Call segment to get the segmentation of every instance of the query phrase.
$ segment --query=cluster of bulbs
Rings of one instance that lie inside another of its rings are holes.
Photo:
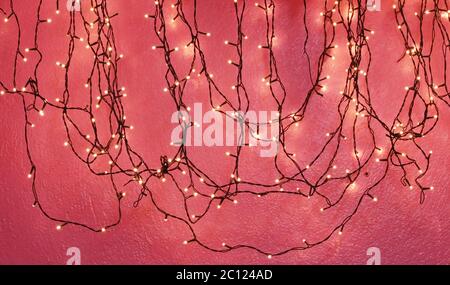
[[[104,232],[120,223],[122,200],[126,195],[114,177],[125,177],[140,189],[140,194],[133,205],[137,206],[144,197],[148,197],[166,221],[173,219],[183,222],[193,235],[182,244],[195,243],[204,248],[216,252],[226,252],[243,248],[255,250],[270,258],[293,251],[312,248],[332,238],[334,233],[342,235],[344,228],[357,212],[366,198],[375,202],[379,199],[372,193],[385,178],[391,165],[402,170],[402,184],[412,190],[416,188],[421,192],[420,201],[424,202],[425,192],[435,187],[423,185],[422,180],[429,169],[432,150],[425,151],[419,142],[436,127],[439,116],[437,100],[448,107],[450,99],[446,82],[436,85],[434,73],[446,73],[434,70],[428,58],[439,57],[446,61],[450,42],[445,23],[449,13],[447,7],[439,7],[440,1],[407,1],[422,3],[422,9],[414,14],[414,19],[409,15],[405,0],[397,0],[393,6],[393,15],[404,42],[403,60],[409,58],[413,67],[414,84],[406,87],[403,102],[392,125],[379,116],[371,103],[368,80],[371,58],[369,40],[375,31],[365,26],[368,13],[365,3],[348,0],[325,1],[319,16],[323,24],[324,46],[317,61],[317,67],[313,69],[308,48],[309,35],[307,17],[309,1],[303,0],[305,33],[304,53],[309,63],[309,75],[311,86],[302,102],[295,111],[286,112],[287,92],[279,72],[276,59],[275,12],[276,3],[272,0],[266,0],[254,4],[265,15],[265,42],[256,47],[267,55],[269,73],[260,80],[266,85],[278,112],[279,136],[272,138],[279,143],[280,153],[274,158],[274,165],[280,175],[271,183],[247,180],[240,173],[243,144],[224,154],[234,161],[234,167],[226,184],[217,183],[205,169],[200,169],[186,152],[186,146],[179,145],[176,152],[169,157],[162,155],[158,167],[151,167],[131,145],[127,134],[135,128],[127,122],[122,101],[127,97],[126,88],[118,85],[118,62],[125,57],[117,52],[112,20],[118,13],[110,14],[106,0],[91,0],[87,11],[69,11],[69,43],[67,60],[55,62],[63,71],[67,82],[72,60],[76,60],[75,44],[80,43],[93,54],[93,70],[107,82],[107,89],[101,88],[91,73],[84,84],[92,99],[89,108],[70,105],[69,100],[71,94],[67,83],[63,95],[52,102],[39,92],[38,63],[34,69],[34,73],[20,90],[17,86],[17,59],[21,58],[26,65],[31,54],[43,59],[39,46],[39,34],[42,24],[52,24],[52,18],[41,18],[42,0],[38,4],[34,47],[24,49],[21,44],[21,25],[12,1],[8,12],[2,9],[5,24],[16,23],[18,30],[17,49],[12,86],[0,81],[0,95],[10,94],[22,97],[25,116],[25,136],[31,169],[27,176],[31,179],[35,204],[46,216],[57,223],[56,229],[61,230],[68,225],[78,225],[97,232]],[[225,242],[218,246],[210,244],[197,235],[194,224],[204,218],[213,204],[219,209],[227,203],[238,204],[239,195],[253,195],[259,198],[282,194],[287,194],[308,199],[316,198],[324,205],[317,211],[324,212],[337,206],[345,195],[358,187],[360,196],[352,211],[322,239],[315,240],[303,239],[302,244],[273,252],[258,246]],[[246,1],[233,0],[236,23],[236,39],[223,41],[225,45],[236,50],[236,59],[228,59],[228,65],[235,67],[236,79],[231,88],[232,95],[220,88],[217,79],[210,71],[202,44],[204,37],[212,38],[211,33],[199,30],[196,12],[192,18],[187,16],[185,5],[191,5],[190,10],[197,11],[197,1],[187,4],[184,0],[155,1],[153,13],[145,14],[159,42],[150,48],[162,53],[167,67],[163,92],[172,98],[177,109],[189,113],[191,109],[185,102],[185,88],[195,74],[207,82],[212,110],[227,116],[226,110],[234,111],[236,121],[240,112],[249,110],[251,104],[249,92],[243,79],[244,57],[244,43],[248,38],[243,29]],[[44,117],[46,107],[62,112],[67,138],[62,144],[71,150],[81,162],[86,164],[94,175],[109,176],[118,201],[118,218],[110,224],[97,228],[83,223],[52,217],[39,201],[39,191],[36,184],[37,168],[30,149],[30,130],[36,126],[31,122],[34,111]],[[337,61],[336,34],[344,32],[347,39],[347,53],[344,88],[339,92],[340,100],[337,109],[340,115],[334,130],[326,133],[323,147],[309,163],[302,163],[298,155],[289,151],[289,136],[310,114],[311,97],[316,96],[325,97],[329,90],[330,75],[323,74],[330,61]],[[190,42],[184,46],[194,50],[188,74],[180,75],[173,62],[173,53],[180,51],[179,47],[173,47],[167,36],[167,25],[176,21],[185,25],[190,34]],[[181,216],[161,207],[154,198],[150,185],[156,179],[163,182],[171,182],[171,186],[177,189],[184,200],[186,216]],[[434,42],[426,46],[423,34],[414,35],[411,25],[426,29],[425,15],[436,15],[431,19],[433,32],[442,36],[442,55],[433,48]],[[105,142],[97,134],[100,127],[95,116],[95,110],[107,107],[109,115],[108,127],[112,132]],[[336,163],[338,155],[342,150],[345,141],[351,143],[356,167],[340,168]],[[373,163],[378,164],[380,176],[367,185],[356,183]],[[191,213],[187,201],[197,197],[210,199],[202,214]],[[366,128],[371,134],[370,150],[362,152],[356,128]],[[74,121],[68,110],[88,116],[92,133],[83,132],[83,128]],[[331,182],[339,182],[343,185],[338,199],[330,199],[322,189]],[[383,147],[374,134],[374,125],[381,127],[389,141]],[[296,171],[290,174],[283,172],[279,162],[280,157],[285,158]],[[178,123],[185,129],[198,125],[183,116]],[[106,158],[108,168],[98,171],[93,169],[93,164]],[[80,152],[74,140],[75,135],[81,137],[86,152]],[[258,138],[258,126],[246,123],[246,127]],[[322,175],[315,179],[308,178],[308,173],[313,168]],[[81,18],[83,29],[79,30],[75,23],[74,18]],[[179,174],[190,183],[183,187],[179,181]],[[319,170],[318,163],[325,160],[328,167]],[[416,113],[419,108],[426,110],[419,119]],[[401,150],[403,143],[408,143],[408,153]],[[175,12],[175,17],[168,17],[167,8]],[[56,1],[56,15],[60,15],[59,1]],[[331,156],[326,149],[333,149]]]

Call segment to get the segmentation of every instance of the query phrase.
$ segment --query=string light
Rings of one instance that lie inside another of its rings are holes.
[[[433,77],[428,55],[422,54],[424,47],[415,45],[423,41],[423,35],[413,35],[405,0],[399,0],[392,11],[398,31],[404,42],[402,53],[408,55],[400,60],[410,60],[414,67],[413,82],[406,87],[403,101],[392,127],[374,112],[374,106],[365,98],[370,98],[368,87],[361,83],[360,75],[367,81],[371,59],[368,40],[375,32],[367,27],[365,6],[358,7],[352,0],[346,5],[341,1],[327,1],[319,15],[324,27],[325,38],[334,38],[339,28],[348,36],[348,64],[344,86],[351,86],[340,92],[341,104],[349,107],[347,113],[338,120],[338,128],[329,131],[323,139],[328,142],[336,140],[334,156],[327,156],[324,148],[314,156],[330,162],[319,180],[308,178],[303,173],[309,169],[316,170],[316,161],[309,161],[303,170],[297,165],[301,158],[288,150],[287,136],[292,130],[291,125],[298,126],[306,117],[310,116],[311,96],[325,97],[325,93],[332,93],[332,86],[323,82],[331,77],[322,73],[332,64],[327,59],[337,60],[335,39],[326,43],[322,51],[318,66],[308,72],[312,82],[306,101],[288,115],[284,112],[285,99],[288,95],[278,70],[274,46],[275,33],[276,5],[273,0],[265,0],[263,4],[255,3],[255,7],[265,15],[266,30],[261,45],[251,47],[268,57],[270,73],[261,80],[267,87],[267,91],[277,104],[279,113],[276,121],[280,124],[280,135],[272,138],[283,152],[290,153],[289,158],[298,169],[297,173],[289,174],[283,172],[271,183],[248,181],[239,175],[239,166],[232,172],[230,182],[223,184],[213,180],[206,170],[200,170],[189,158],[184,145],[179,145],[177,153],[171,157],[161,155],[159,164],[155,169],[137,153],[128,142],[129,132],[135,128],[127,123],[122,100],[126,97],[125,88],[119,86],[118,65],[124,54],[117,56],[116,43],[112,30],[115,15],[110,15],[107,8],[107,1],[96,1],[90,9],[92,16],[90,22],[74,13],[70,13],[69,39],[87,43],[86,47],[95,59],[93,64],[108,85],[91,107],[96,108],[72,107],[78,111],[88,115],[93,129],[92,136],[83,132],[81,126],[73,122],[71,115],[65,112],[71,94],[69,90],[54,103],[50,103],[39,90],[38,63],[27,85],[33,92],[6,88],[7,84],[0,82],[0,95],[12,93],[23,98],[25,114],[25,132],[29,161],[32,169],[27,178],[33,178],[37,167],[29,147],[29,126],[34,127],[30,120],[35,112],[44,117],[44,107],[61,112],[65,123],[71,122],[82,138],[86,153],[80,154],[75,146],[79,143],[68,133],[64,146],[90,168],[97,158],[108,157],[107,169],[95,171],[98,176],[110,175],[112,185],[117,194],[119,214],[125,194],[111,177],[121,175],[140,188],[140,193],[135,202],[136,207],[141,200],[152,195],[152,191],[148,185],[155,178],[162,182],[179,181],[178,173],[191,181],[184,189],[177,183],[169,184],[182,192],[185,202],[192,197],[210,198],[210,204],[219,200],[218,209],[230,203],[238,204],[236,199],[243,191],[240,184],[251,184],[260,187],[259,192],[245,193],[259,197],[275,195],[296,195],[307,199],[316,198],[327,204],[319,210],[323,213],[339,203],[330,203],[330,198],[321,193],[319,189],[331,181],[346,184],[341,190],[344,195],[347,188],[354,189],[361,175],[369,176],[370,163],[381,162],[402,170],[401,183],[413,190],[413,185],[423,193],[435,187],[423,186],[420,180],[429,169],[431,150],[426,156],[418,140],[431,132],[437,124],[438,110],[437,101],[448,106],[450,97],[444,90],[448,90],[446,83],[431,82]],[[191,110],[183,100],[184,88],[195,68],[187,75],[176,69],[171,59],[179,48],[170,43],[166,35],[168,22],[187,26],[194,55],[191,66],[198,68],[197,77],[205,78],[210,90],[208,94],[212,109],[218,112],[229,109],[235,112],[234,119],[238,120],[240,112],[250,106],[242,74],[243,66],[243,39],[249,38],[244,33],[242,24],[247,7],[245,1],[234,0],[237,39],[223,41],[226,47],[237,52],[228,62],[238,75],[230,91],[243,102],[241,106],[234,106],[225,94],[219,103],[213,93],[226,94],[220,87],[210,70],[200,40],[213,40],[211,33],[198,30],[196,12],[193,20],[184,16],[183,0],[178,0],[171,6],[177,14],[168,21],[162,1],[155,1],[154,12],[143,16],[152,23],[158,42],[150,48],[160,52],[167,66],[166,79],[168,85],[162,91],[173,96],[177,110]],[[375,122],[366,126],[371,132],[375,129],[372,125],[378,122],[389,141],[383,148],[376,147],[382,143],[372,137],[372,151],[361,150],[354,152],[358,166],[345,170],[345,175],[339,175],[341,168],[334,163],[344,147],[342,142],[346,140],[360,142],[360,138],[355,130],[360,120]],[[296,250],[306,250],[330,240],[331,234],[312,243],[303,240],[301,245],[271,253],[250,244],[227,245],[223,243],[221,248],[211,247],[189,226],[193,239],[185,240],[183,244],[193,243],[216,252],[225,252],[244,247],[265,254],[270,260],[273,256]],[[96,134],[99,128],[92,110],[100,108],[100,104],[113,114],[108,121],[114,132],[106,143]],[[75,222],[52,217],[43,207],[38,207],[52,220],[63,224],[55,226],[59,230],[67,224],[78,225],[97,232],[103,232],[119,223],[121,218],[99,229]],[[190,216],[197,222],[207,215],[208,211],[201,215],[179,216],[159,206],[156,201],[150,199],[167,222],[170,216],[191,225]],[[374,185],[357,184],[362,196],[370,196],[374,202],[379,200],[368,193],[385,178],[389,168],[385,166],[381,172],[381,178],[374,178]],[[436,3],[429,3],[427,9],[416,13],[415,24],[425,27],[423,17],[433,11],[441,10]],[[433,31],[448,38],[446,27],[441,17],[435,17]],[[69,78],[70,61],[77,59],[74,53],[68,52],[65,63],[55,62]],[[225,152],[225,158],[239,165],[241,155],[238,149]],[[5,24],[11,19],[16,23],[20,36],[23,28],[18,24],[16,11],[10,6],[10,13],[5,13]],[[80,17],[87,29],[81,39],[76,31],[74,17]],[[345,116],[355,117],[352,134],[344,134]],[[360,207],[363,199],[359,199],[354,211],[334,229],[343,229]],[[101,90],[91,74],[84,85],[88,91]],[[289,191],[291,183],[299,183],[312,189],[307,195],[295,186],[296,191]],[[27,62],[35,52],[24,58],[18,35],[16,56]],[[304,27],[308,26],[308,0],[303,0],[304,14]],[[44,20],[37,13],[36,26],[53,23],[51,17]],[[415,119],[412,110],[425,109],[425,116],[420,120]],[[35,51],[40,53],[37,33],[32,50],[26,47],[25,52]],[[306,49],[310,32],[306,28],[305,55],[310,61],[311,56]],[[203,188],[212,189],[213,193],[197,189],[197,178]],[[16,86],[17,68],[14,64],[13,86]],[[401,150],[401,143],[409,143],[408,152]],[[39,191],[34,191],[35,202],[39,204]],[[448,49],[448,40],[444,40],[443,51]],[[37,188],[35,178],[31,180],[33,190]],[[418,86],[419,80],[427,92],[421,91]],[[410,170],[413,165],[420,167],[418,172]],[[197,4],[195,0],[191,7],[197,12]],[[253,132],[256,139],[261,139],[259,132]],[[405,100],[413,93],[415,98],[411,101]],[[91,38],[97,38],[95,50]],[[448,22],[448,13],[444,12],[444,17]],[[362,27],[354,28],[354,21]],[[190,122],[183,115],[183,123]],[[36,11],[41,11],[42,1]],[[232,192],[226,190],[232,187],[236,190]],[[446,52],[443,56],[444,63],[447,58]],[[122,161],[124,154],[127,162]],[[333,175],[328,174],[333,169]]]

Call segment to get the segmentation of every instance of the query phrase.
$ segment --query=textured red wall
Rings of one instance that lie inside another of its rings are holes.
[[[0,233],[0,264],[65,264],[67,247],[78,247],[81,251],[81,263],[86,264],[209,264],[261,263],[284,264],[365,264],[368,257],[365,251],[370,247],[379,247],[383,264],[450,264],[450,210],[448,141],[450,114],[444,107],[437,130],[427,138],[426,143],[434,152],[427,180],[436,189],[428,194],[424,204],[419,206],[419,193],[401,186],[399,170],[393,170],[376,189],[378,203],[366,202],[341,236],[335,236],[323,245],[306,251],[294,252],[271,259],[249,250],[239,250],[223,254],[209,252],[194,245],[183,245],[182,241],[190,237],[184,225],[174,221],[163,222],[163,218],[145,198],[138,208],[131,207],[137,191],[129,186],[121,224],[105,233],[97,234],[77,227],[69,226],[60,231],[36,209],[32,207],[33,197],[27,177],[29,166],[26,156],[23,132],[23,111],[19,96],[7,95],[0,97],[0,174]],[[121,84],[125,86],[129,95],[125,103],[128,118],[136,128],[129,140],[147,160],[159,164],[159,155],[175,152],[169,145],[171,128],[170,117],[175,105],[163,94],[165,65],[161,53],[150,48],[157,42],[144,15],[152,9],[151,1],[111,1],[111,9],[120,13],[113,21],[119,50],[126,56],[119,67]],[[49,111],[44,118],[33,117],[36,127],[32,134],[32,150],[40,170],[37,184],[43,204],[52,215],[80,220],[96,227],[114,220],[116,200],[107,179],[95,177],[63,147],[64,132],[60,114]],[[337,223],[342,213],[318,214],[319,206],[311,207],[296,199],[279,198],[256,201],[244,198],[235,206],[228,206],[212,213],[210,217],[198,226],[199,235],[216,245],[224,242],[250,242],[268,250],[276,250],[297,244],[303,239],[327,232]],[[370,12],[367,20],[376,32],[372,39],[371,89],[375,108],[389,122],[399,104],[395,94],[403,93],[412,76],[407,62],[396,63],[402,52],[402,42],[387,1],[383,1],[382,12]],[[302,48],[305,35],[302,22],[303,12],[301,1],[277,1],[277,41],[276,54],[281,74],[289,94],[289,105],[298,104],[309,86],[306,63]],[[224,46],[224,40],[236,38],[233,5],[231,1],[199,1],[200,25],[213,35],[204,41],[211,70],[224,87],[233,84],[234,71],[225,62],[234,56],[234,51]],[[45,53],[39,75],[42,92],[49,98],[61,97],[64,80],[63,73],[55,65],[55,61],[64,61],[67,51],[66,33],[68,22],[65,8],[56,16],[54,1],[45,1],[41,14],[54,20],[41,31],[40,44]],[[261,109],[272,110],[273,106],[265,99],[260,80],[266,73],[267,58],[257,48],[264,35],[264,19],[256,8],[249,7],[244,29],[248,34],[245,75],[250,90]],[[316,144],[333,125],[334,114],[328,114],[327,102],[335,102],[331,94],[323,99],[314,98],[313,117],[297,134],[299,154],[317,150]],[[16,32],[13,24],[0,22],[0,81],[11,82]],[[212,173],[228,177],[230,166],[224,159],[225,148],[209,149],[191,148],[196,161]],[[37,1],[14,1],[24,32],[23,49],[31,44]],[[255,179],[276,179],[275,171],[261,157],[246,158],[245,176]],[[321,45],[319,21],[314,19],[320,10],[312,3],[309,11],[312,36],[308,50],[314,55]],[[86,72],[83,67],[87,60],[82,54],[77,59],[72,76],[73,92],[83,95]],[[154,184],[162,203],[174,204],[169,193],[171,184]],[[27,64],[19,63],[19,78],[23,83],[33,61],[31,56]],[[345,65],[338,60],[328,70],[338,78]],[[205,102],[199,86],[190,90],[194,102]],[[183,35],[175,22],[173,41],[183,45]],[[328,94],[338,93],[340,87],[331,85]],[[6,9],[10,1],[0,0],[0,7]],[[181,61],[190,55],[182,51],[179,56]]]

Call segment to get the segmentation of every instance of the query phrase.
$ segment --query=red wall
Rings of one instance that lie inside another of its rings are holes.
[[[35,208],[31,206],[34,200],[27,177],[29,164],[26,156],[23,129],[24,118],[20,97],[9,94],[0,97],[0,194],[0,264],[66,264],[68,247],[78,247],[81,251],[81,263],[86,264],[206,264],[263,263],[286,264],[366,264],[368,247],[380,247],[383,264],[448,264],[450,256],[450,212],[448,136],[450,115],[443,105],[437,129],[423,141],[433,152],[430,171],[425,180],[436,189],[428,193],[424,205],[419,205],[419,192],[409,190],[400,183],[401,172],[394,168],[375,191],[378,203],[366,202],[341,236],[334,236],[323,245],[306,251],[294,252],[268,260],[266,256],[245,249],[223,254],[210,252],[195,245],[183,245],[182,241],[190,237],[184,225],[175,221],[164,222],[163,218],[145,198],[137,209],[132,206],[138,191],[135,187],[127,186],[122,224],[104,233],[94,233],[71,225],[60,231]],[[150,49],[157,41],[144,14],[153,11],[152,1],[111,1],[110,9],[120,13],[113,21],[118,48],[125,56],[119,68],[120,83],[127,88],[128,97],[124,102],[128,118],[135,127],[129,140],[152,166],[159,166],[159,155],[174,153],[175,149],[169,145],[171,129],[175,126],[169,122],[175,104],[163,92],[165,66],[161,52]],[[33,116],[36,126],[31,135],[31,149],[38,167],[37,184],[41,202],[51,215],[76,220],[98,227],[115,219],[116,201],[107,178],[94,177],[62,144],[65,140],[61,114],[50,110],[44,117]],[[267,250],[277,250],[297,244],[304,238],[314,238],[330,231],[349,210],[319,214],[320,205],[293,198],[266,198],[256,201],[251,197],[242,197],[237,205],[228,205],[219,211],[213,209],[210,217],[195,227],[203,239],[218,247],[223,241],[230,243],[251,243]],[[408,60],[397,63],[402,53],[402,43],[390,8],[386,3],[380,12],[369,12],[367,23],[377,32],[371,38],[373,59],[370,77],[374,108],[389,123],[399,106],[398,99],[413,77]],[[306,62],[302,48],[305,35],[302,22],[303,12],[301,1],[277,1],[277,46],[275,50],[281,74],[288,92],[288,106],[298,106],[309,87]],[[213,35],[204,41],[208,63],[215,77],[225,90],[232,84],[236,71],[225,62],[234,57],[236,52],[222,43],[237,37],[232,1],[199,1],[200,26]],[[54,63],[66,60],[67,44],[68,12],[62,8],[60,15],[56,15],[53,1],[44,1],[41,17],[52,17],[52,23],[42,29],[39,42],[45,57],[39,72],[41,92],[51,99],[61,96],[64,85],[63,72]],[[256,47],[264,38],[264,20],[262,12],[250,5],[243,28],[250,35],[244,50],[246,58],[245,78],[256,108],[272,111],[273,107],[260,80],[267,71],[267,56]],[[293,147],[307,158],[316,150],[318,144],[336,121],[335,106],[340,81],[332,79],[325,97],[312,99],[312,119],[304,123],[295,135]],[[13,57],[16,43],[16,31],[14,23],[0,23],[0,80],[11,85]],[[231,164],[223,157],[227,147],[212,148],[200,147],[191,149],[192,154],[200,166],[217,176],[228,177]],[[244,161],[243,176],[256,180],[271,181],[278,177],[267,159],[249,155]],[[22,49],[31,46],[37,1],[14,1],[23,29]],[[80,43],[73,69],[71,83],[72,92],[85,97],[83,83],[88,73],[84,68],[89,60]],[[312,4],[309,8],[311,36],[309,50],[316,57],[321,44],[319,8]],[[153,182],[151,186],[161,203],[175,209],[181,209],[172,195],[170,183]],[[189,89],[190,102],[205,102],[205,86],[199,81]],[[31,56],[27,63],[19,62],[19,85],[24,83],[36,59]],[[336,79],[343,75],[346,63],[338,57],[335,63],[326,67]],[[180,22],[172,26],[173,44],[182,46],[185,39]],[[189,58],[189,53],[180,50],[178,57],[180,63]],[[0,7],[7,10],[10,1],[0,0]],[[344,46],[342,39],[338,39],[339,45]]]

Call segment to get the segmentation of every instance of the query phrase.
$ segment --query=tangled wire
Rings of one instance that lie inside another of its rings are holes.
[[[237,53],[235,59],[228,63],[235,67],[236,75],[231,94],[221,86],[210,70],[202,42],[211,35],[198,24],[197,1],[154,1],[154,11],[145,15],[149,26],[159,41],[152,49],[162,54],[167,68],[164,74],[166,83],[165,94],[173,99],[174,111],[187,115],[192,110],[186,102],[189,95],[186,91],[194,76],[207,82],[207,95],[212,109],[224,116],[234,112],[233,121],[243,120],[238,114],[251,110],[252,101],[243,76],[246,36],[243,25],[247,9],[257,9],[265,16],[265,41],[259,47],[268,59],[268,74],[262,79],[276,107],[278,119],[270,124],[278,124],[278,135],[272,139],[277,143],[279,152],[271,159],[279,177],[271,183],[249,180],[240,176],[242,150],[250,145],[246,142],[225,155],[234,162],[227,184],[218,182],[207,169],[201,169],[191,157],[186,144],[177,145],[174,154],[162,154],[157,167],[152,167],[135,149],[129,141],[129,131],[133,128],[127,121],[124,108],[125,89],[120,86],[118,71],[123,55],[118,51],[113,26],[114,20],[120,14],[109,12],[107,0],[90,0],[89,7],[74,0],[70,3],[67,56],[66,61],[56,63],[65,73],[65,90],[55,102],[42,94],[38,73],[43,56],[39,43],[41,28],[52,21],[41,16],[43,1],[39,0],[36,13],[33,46],[25,49],[21,41],[23,25],[16,12],[13,0],[9,0],[9,7],[0,7],[5,23],[17,25],[17,42],[14,61],[12,83],[0,82],[2,93],[21,97],[25,119],[24,133],[28,157],[31,167],[29,174],[36,207],[49,219],[58,223],[57,229],[70,225],[77,225],[96,232],[104,232],[120,223],[122,204],[125,194],[119,178],[141,189],[133,206],[137,207],[142,199],[148,198],[166,220],[175,219],[186,225],[192,236],[183,243],[195,244],[215,252],[228,252],[242,248],[251,249],[271,257],[294,251],[310,249],[327,241],[335,234],[340,234],[360,208],[365,199],[377,200],[373,192],[393,167],[402,170],[401,181],[404,186],[420,190],[420,203],[424,202],[426,192],[434,188],[423,183],[422,178],[428,173],[432,153],[422,146],[424,137],[432,132],[439,120],[438,104],[446,108],[450,103],[450,95],[447,83],[447,54],[450,48],[448,27],[450,9],[446,0],[395,1],[392,12],[404,45],[399,61],[409,61],[413,68],[411,83],[400,96],[402,100],[393,121],[389,122],[378,115],[372,103],[369,80],[372,58],[369,40],[374,31],[366,25],[367,1],[357,0],[323,0],[320,16],[323,42],[317,59],[309,53],[310,33],[308,26],[308,0],[302,2],[304,12],[302,25],[306,34],[302,49],[308,63],[310,86],[303,100],[291,111],[286,110],[286,100],[289,96],[279,72],[275,53],[277,6],[274,0],[262,0],[249,8],[246,0],[229,1],[234,7],[236,37],[224,44]],[[305,240],[296,246],[271,252],[251,244],[224,244],[218,247],[211,245],[196,232],[194,225],[207,216],[212,208],[219,208],[228,203],[237,203],[238,196],[245,195],[257,199],[274,195],[291,195],[304,199],[318,199],[323,203],[322,212],[337,206],[375,164],[379,177],[364,184],[352,211],[319,240]],[[99,229],[77,221],[67,220],[50,215],[39,199],[39,190],[36,184],[38,168],[30,149],[30,134],[35,126],[31,119],[33,114],[44,116],[47,109],[57,110],[61,115],[67,137],[64,145],[96,176],[108,177],[117,197],[118,219]],[[320,149],[307,164],[291,151],[289,133],[310,116],[313,97],[325,97],[329,76],[324,72],[335,59],[338,33],[343,33],[347,42],[345,47],[347,68],[336,108],[338,119],[333,130],[320,143]],[[76,58],[76,45],[82,41],[94,58],[85,82],[89,103],[84,106],[75,104],[69,85],[71,67]],[[189,33],[186,47],[192,50],[187,73],[176,65],[173,58],[178,49],[169,39],[168,26],[173,20],[181,23]],[[162,181],[170,184],[184,201],[184,215],[173,213],[158,203],[151,185]],[[345,148],[345,143],[349,143],[356,163],[341,175],[330,175]],[[18,65],[21,60],[27,61],[30,56],[38,59],[23,89],[17,86]],[[201,213],[193,214],[188,202],[197,197],[207,198],[208,202]],[[185,132],[196,125],[190,118],[179,116],[179,124]],[[245,121],[244,126],[257,140],[260,125]],[[358,130],[364,129],[368,132],[370,140],[362,143]],[[332,196],[323,189],[332,183],[339,186]],[[107,124],[98,124],[99,108],[105,115]],[[89,122],[89,131],[74,118],[85,118],[83,123]],[[432,64],[437,57],[442,63],[442,71]],[[98,170],[97,163],[107,161],[107,169]],[[376,132],[385,135],[387,143],[383,144]],[[421,6],[412,16],[412,5]],[[60,1],[56,0],[56,13],[59,14]],[[175,11],[175,17],[168,16],[168,11]],[[361,152],[361,144],[365,144],[366,152]],[[402,152],[405,147],[414,151]],[[188,179],[187,187],[182,181]]]

